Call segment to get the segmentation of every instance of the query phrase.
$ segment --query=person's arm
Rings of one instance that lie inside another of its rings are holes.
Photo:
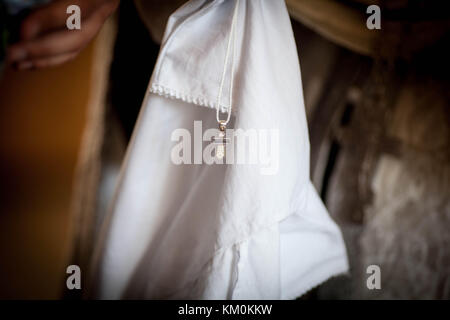
[[[59,65],[75,58],[80,52],[96,35],[106,20],[116,9],[120,0],[55,0],[49,4],[32,12],[22,23],[20,33],[20,41],[10,46],[7,52],[7,63],[15,65],[17,69],[21,70]],[[66,21],[69,16],[66,11],[69,6],[74,4],[79,6],[81,10],[81,30],[69,30],[66,25]]]

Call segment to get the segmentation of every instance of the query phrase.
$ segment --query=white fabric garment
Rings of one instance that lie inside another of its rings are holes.
[[[286,8],[283,0],[240,0],[236,28],[236,54],[233,101],[234,115],[228,128],[275,130],[279,131],[278,168],[276,174],[262,174],[262,164],[174,164],[171,159],[172,149],[178,142],[171,140],[172,132],[180,127],[191,131],[193,144],[202,137],[194,136],[194,121],[202,121],[202,129],[217,128],[215,104],[223,68],[235,0],[216,1],[194,0],[179,8],[169,19],[160,53],[127,154],[112,209],[106,221],[104,236],[97,249],[96,270],[97,293],[99,298],[220,299],[294,299],[334,275],[348,271],[347,255],[340,231],[330,217],[309,180],[309,146],[298,57]],[[229,87],[224,86],[223,108],[227,108]]]

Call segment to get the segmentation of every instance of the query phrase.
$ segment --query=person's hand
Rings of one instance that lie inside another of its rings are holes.
[[[26,17],[22,23],[20,33],[20,41],[10,46],[7,52],[7,63],[12,64],[18,69],[22,70],[34,68],[40,68],[59,65],[75,58],[86,45],[93,39],[100,29],[105,21],[116,9],[120,0],[55,0],[47,5],[32,12]],[[66,21],[69,16],[66,11],[69,5],[79,5],[81,12],[81,30],[69,30],[66,25]]]

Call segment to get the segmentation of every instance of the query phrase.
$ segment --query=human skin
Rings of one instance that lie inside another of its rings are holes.
[[[13,65],[17,70],[23,70],[48,67],[60,65],[73,59],[86,47],[99,31],[106,20],[118,8],[119,0],[54,0],[47,5],[31,12],[24,20],[21,25],[19,42],[13,44],[8,48],[6,60],[7,64]],[[66,25],[66,21],[68,17],[66,10],[69,5],[79,5],[81,13],[81,30],[69,30]]]

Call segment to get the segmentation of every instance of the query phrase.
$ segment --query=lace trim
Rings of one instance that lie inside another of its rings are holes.
[[[199,106],[208,107],[216,110],[216,104],[206,98],[202,96],[197,97],[193,97],[186,93],[178,91],[156,83],[152,83],[150,87],[150,92],[167,98],[180,100],[185,102]],[[220,112],[225,112],[228,110],[228,106],[220,105]]]

